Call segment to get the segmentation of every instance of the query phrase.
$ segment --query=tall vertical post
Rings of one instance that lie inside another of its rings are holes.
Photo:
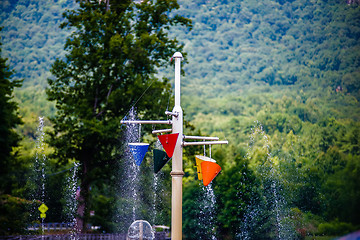
[[[175,105],[172,112],[177,114],[172,117],[172,133],[180,133],[176,143],[172,160],[172,169],[171,173],[172,179],[172,188],[171,223],[171,240],[182,240],[182,179],[184,174],[183,169],[183,148],[182,144],[183,136],[183,113],[182,109],[180,105],[180,75],[182,55],[180,52],[177,52],[172,56],[175,61]]]
[[[219,139],[216,137],[184,136],[183,133],[183,112],[180,103],[180,84],[181,62],[183,58],[182,54],[180,52],[176,52],[172,57],[175,61],[175,105],[172,112],[166,111],[165,114],[172,116],[172,120],[121,120],[120,124],[172,124],[172,133],[179,133],[172,157],[172,169],[171,173],[172,179],[172,193],[171,216],[171,240],[182,240],[182,180],[184,175],[183,168],[183,146],[194,145],[228,144],[228,141],[213,141]],[[210,140],[212,141],[197,142],[183,142],[185,138],[192,139],[197,139]],[[168,128],[163,130],[153,131],[153,133],[168,132]]]

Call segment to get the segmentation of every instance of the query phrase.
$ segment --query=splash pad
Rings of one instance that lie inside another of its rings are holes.
[[[172,120],[122,120],[121,124],[165,124],[172,125],[172,129],[157,130],[155,133],[170,132],[175,135],[159,137],[168,157],[172,157],[172,170],[170,174],[172,177],[172,190],[171,213],[171,239],[178,240],[182,240],[182,179],[184,174],[183,169],[183,147],[187,146],[196,145],[228,144],[228,141],[218,141],[218,137],[187,136],[183,135],[183,112],[180,103],[180,75],[182,55],[180,52],[176,52],[172,57],[175,61],[175,105],[172,111],[166,111],[165,114],[172,117]],[[215,163],[216,165],[206,163],[208,164],[201,165],[205,172],[206,180],[203,175],[204,184],[209,184],[216,176],[220,172],[221,167]],[[185,139],[196,140],[204,140],[202,141],[197,141],[185,142]]]

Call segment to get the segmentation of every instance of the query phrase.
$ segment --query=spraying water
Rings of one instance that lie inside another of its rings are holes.
[[[64,196],[66,202],[65,203],[64,214],[65,212],[65,221],[69,224],[72,229],[70,233],[71,233],[71,239],[74,239],[76,234],[75,227],[76,223],[76,219],[77,203],[79,191],[78,182],[77,171],[78,173],[78,168],[80,164],[75,162],[73,167],[70,170],[68,177],[66,178]]]
[[[126,158],[129,164],[125,164],[129,167],[125,170],[127,172],[128,178],[130,198],[133,204],[132,205],[132,222],[136,220],[136,208],[138,200],[138,191],[137,187],[138,185],[138,181],[139,167],[136,165],[131,152],[130,153],[127,147],[126,154]],[[136,143],[140,141],[140,136],[139,138],[140,131],[139,126],[141,125],[133,124],[129,124],[126,129],[126,135],[125,144],[128,145],[128,143]],[[129,114],[130,121],[131,120],[135,120],[136,118],[136,112],[134,108],[132,108]]]
[[[253,128],[250,136],[249,149],[246,157],[249,161],[249,166],[254,172],[259,181],[261,191],[253,193],[254,197],[247,209],[240,232],[238,235],[239,239],[256,239],[259,235],[259,234],[270,239],[294,239],[296,234],[292,225],[288,218],[289,209],[287,206],[287,202],[284,196],[284,192],[282,188],[282,177],[279,168],[279,159],[271,155],[271,144],[267,135],[263,130],[262,125],[258,121]]]
[[[138,177],[140,169],[135,163],[133,156],[129,149],[128,143],[138,143],[140,138],[139,137],[140,132],[138,124],[130,124],[125,127],[124,135],[123,156],[120,165],[120,171],[118,177],[119,181],[117,185],[118,189],[117,193],[118,195],[118,200],[116,210],[116,215],[114,220],[117,224],[117,231],[122,232],[126,232],[130,224],[136,220],[137,216],[139,197],[139,181]],[[128,118],[130,120],[135,120],[137,115],[134,107],[129,111]]]
[[[157,209],[156,209],[158,194],[156,193],[160,190],[159,187],[159,176],[158,174],[154,174],[153,177],[153,190],[154,188],[153,195],[153,207],[152,211],[153,213],[153,217],[152,222],[155,223],[156,223],[157,219]],[[160,142],[158,138],[157,141],[155,144],[155,148],[157,149],[161,149],[162,147],[161,143]]]
[[[216,240],[216,198],[215,194],[213,190],[212,183],[208,184],[210,185],[205,186],[201,184],[200,193],[197,200],[199,203],[199,207],[198,222],[197,220],[198,225],[198,229],[200,230],[197,234],[197,238],[205,240],[211,239],[212,240]],[[209,156],[211,160],[211,145],[209,145]],[[204,144],[204,156],[206,156],[206,148]]]
[[[209,230],[209,234],[211,238],[211,240],[215,240],[217,239],[216,236],[215,221],[216,211],[215,206],[216,208],[216,199],[212,186],[211,182],[207,187],[203,186],[204,198],[204,211],[207,212],[206,224],[208,226]]]
[[[159,178],[157,174],[154,174],[153,181],[153,187],[154,191],[153,192],[153,196],[152,213],[152,222],[155,223],[156,223],[157,217],[157,211],[156,207],[157,203],[157,200],[158,196],[157,198],[158,184]]]
[[[164,190],[163,182],[164,174],[162,171],[157,172],[159,173],[153,174],[153,195],[152,216],[152,222],[155,224],[161,225],[165,224],[163,223],[164,219],[162,217],[161,212],[162,206],[162,201]],[[155,144],[155,149],[163,150],[163,147],[158,138]]]
[[[33,173],[29,180],[31,186],[30,195],[31,199],[35,200],[41,203],[45,203],[46,199],[45,198],[45,189],[46,177],[45,172],[46,162],[45,147],[44,138],[45,134],[43,129],[44,127],[44,120],[43,116],[38,118],[39,124],[36,132],[35,155]],[[43,230],[44,218],[40,218],[40,213],[38,209],[39,205],[35,204],[33,208],[30,212],[31,218],[33,220],[41,220],[42,231]]]

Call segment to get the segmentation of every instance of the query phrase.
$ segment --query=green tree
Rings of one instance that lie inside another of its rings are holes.
[[[10,194],[13,188],[12,184],[17,182],[16,181],[13,176],[13,170],[16,169],[16,165],[17,163],[15,154],[12,149],[17,146],[20,140],[20,136],[15,132],[15,127],[19,124],[21,124],[21,120],[17,113],[18,109],[18,106],[16,102],[12,101],[14,88],[21,86],[22,80],[12,79],[13,72],[11,71],[9,66],[6,63],[7,59],[0,57],[0,159],[1,163],[0,178],[0,193],[5,193]],[[1,47],[0,49],[0,55],[1,53]]]
[[[184,221],[183,226],[183,230],[184,238],[190,240],[201,239],[199,240],[209,239],[211,238],[212,232],[211,226],[204,223],[216,213],[212,212],[208,212],[205,208],[204,201],[208,200],[204,198],[204,188],[197,182],[193,182],[184,189],[183,202],[183,216]]]
[[[65,44],[65,48],[68,52],[65,59],[58,59],[54,62],[51,71],[55,78],[48,79],[49,87],[47,93],[50,100],[55,101],[58,111],[56,117],[52,119],[54,126],[50,143],[56,148],[55,155],[63,164],[73,158],[81,163],[80,177],[81,181],[77,226],[80,231],[84,231],[89,215],[90,188],[92,184],[105,183],[111,184],[111,178],[114,167],[121,156],[119,138],[121,134],[120,121],[126,114],[131,105],[137,104],[141,114],[145,115],[149,118],[156,116],[169,98],[170,86],[167,79],[159,80],[154,76],[158,68],[167,65],[169,57],[176,51],[181,51],[183,47],[176,40],[168,37],[168,32],[171,26],[178,24],[190,27],[191,21],[178,15],[169,15],[172,10],[179,8],[176,0],[139,1],[103,1],[93,0],[91,1],[79,1],[80,7],[76,10],[66,11],[64,15],[66,22],[61,25],[63,29],[67,27],[74,30]]]
[[[17,177],[21,164],[18,160],[13,148],[19,145],[20,137],[15,131],[15,127],[19,124],[21,124],[21,119],[18,115],[18,105],[12,100],[14,87],[21,87],[22,80],[12,79],[13,72],[10,69],[6,62],[8,59],[0,57],[0,162],[1,166],[0,171],[0,191],[1,213],[0,235],[4,235],[21,232],[24,226],[23,221],[25,217],[24,210],[25,200],[11,196],[14,189],[18,189],[19,185]]]
[[[256,189],[256,180],[252,171],[248,167],[246,160],[240,157],[236,157],[235,164],[228,169],[224,169],[223,173],[216,179],[215,192],[217,195],[217,200],[218,208],[221,210],[217,216],[219,224],[219,232],[223,239],[234,239],[239,232],[241,226],[242,226],[247,209],[246,209],[257,196]]]

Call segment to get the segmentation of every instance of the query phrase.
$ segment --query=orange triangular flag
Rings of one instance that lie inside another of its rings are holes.
[[[173,134],[159,135],[158,137],[163,147],[169,158],[171,158],[173,154],[174,150],[178,137],[179,133],[175,133]]]
[[[203,161],[202,163],[201,161],[201,166],[203,181],[204,186],[207,186],[218,174],[221,170],[221,168],[217,163],[208,161]]]
[[[201,163],[204,161],[217,162],[213,159],[202,155],[196,155],[195,157],[196,161],[196,165],[198,176],[198,180],[202,180],[203,178],[202,176]]]

